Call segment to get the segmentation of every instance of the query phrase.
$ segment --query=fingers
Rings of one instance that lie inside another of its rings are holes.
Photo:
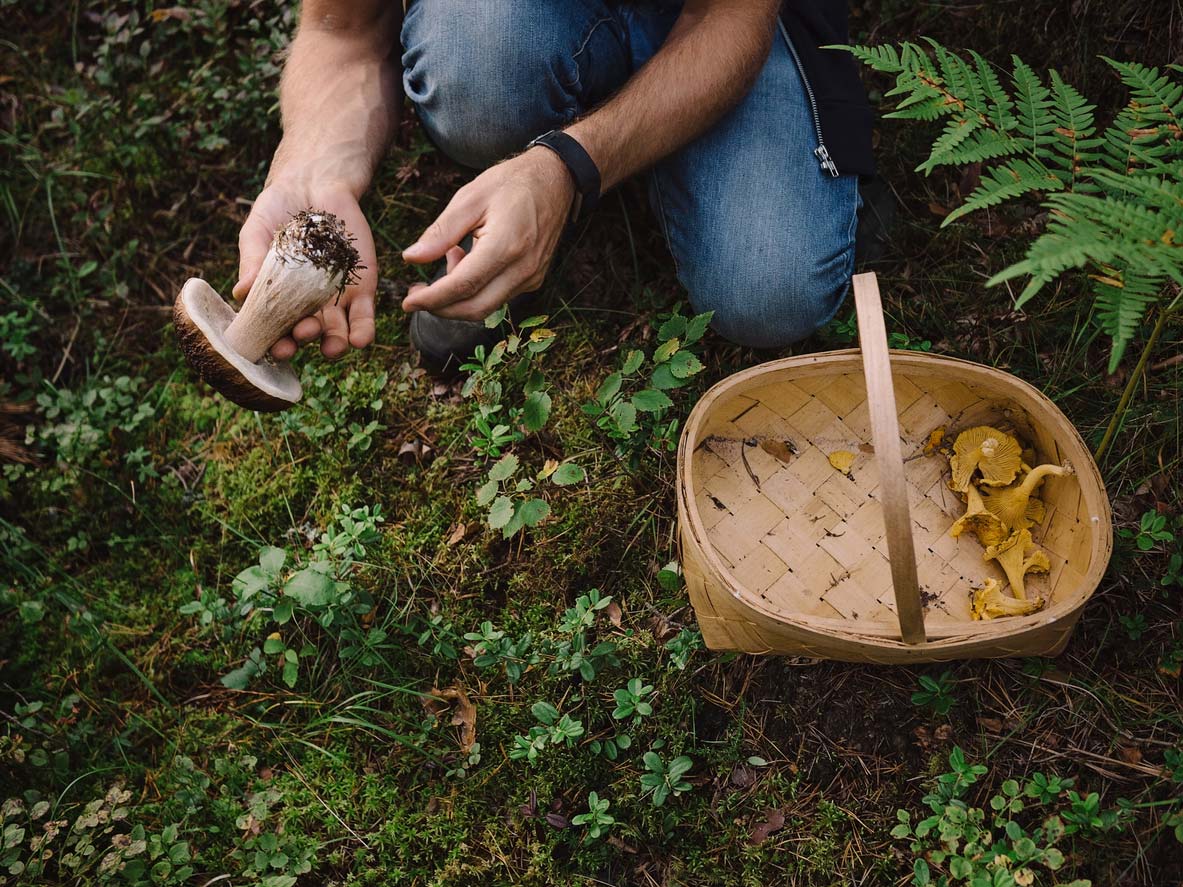
[[[235,299],[242,300],[247,294],[270,247],[274,231],[270,224],[265,218],[265,214],[257,201],[239,234],[239,264],[238,279],[231,292]]]
[[[342,326],[332,328],[333,345],[329,344],[330,334],[328,330],[321,346],[322,353],[330,359],[342,356],[350,347],[362,348],[372,343],[375,335],[374,306],[378,277],[378,265],[372,232],[357,202],[348,194],[342,194],[325,202],[325,208],[339,216],[344,222],[348,231],[355,239],[354,245],[358,251],[363,268],[359,269],[357,282],[347,287],[339,306],[345,310],[340,316]],[[326,320],[330,319],[326,307]]]
[[[271,348],[269,352],[272,358],[279,361],[288,360],[293,357],[298,349],[296,341],[291,336],[285,336],[276,342]]]
[[[321,312],[322,325],[321,348],[322,354],[330,360],[340,358],[350,349],[349,336],[349,324],[344,307],[339,304],[330,303],[323,308]]]
[[[450,274],[458,263],[466,254],[463,248],[457,246],[449,249],[445,256],[446,262],[446,273]]]
[[[484,213],[483,204],[472,196],[469,188],[462,188],[453,198],[442,213],[426,230],[416,243],[406,248],[402,255],[407,262],[420,264],[437,260],[445,256],[448,250],[456,245],[479,224]]]
[[[421,284],[411,287],[402,304],[405,311],[427,310],[437,314],[445,307],[455,303],[475,299],[519,257],[487,238],[477,239],[471,252],[456,261],[450,273],[426,287]]]

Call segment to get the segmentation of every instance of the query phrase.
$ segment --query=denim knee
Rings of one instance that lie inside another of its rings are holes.
[[[783,252],[751,256],[748,262],[705,261],[680,269],[680,277],[687,288],[692,306],[697,313],[713,311],[712,328],[726,339],[743,346],[763,349],[784,347],[806,338],[824,327],[834,316],[846,295],[851,269],[844,255],[839,262],[819,261],[816,256]]]
[[[448,0],[415,0],[407,11],[402,32],[404,88],[430,138],[445,154],[463,165],[478,169],[487,167],[522,149],[533,137],[572,121],[588,98],[589,85],[624,63],[609,57],[618,52],[619,27],[613,20],[590,12],[586,3],[542,4],[529,0],[474,4]]]

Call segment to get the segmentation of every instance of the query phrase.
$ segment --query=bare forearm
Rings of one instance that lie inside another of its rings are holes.
[[[777,0],[692,0],[687,5],[661,49],[612,99],[565,130],[582,144],[599,166],[604,191],[698,137],[738,102],[751,86],[767,58],[775,28]]]
[[[284,135],[273,162],[269,182],[292,174],[314,181],[338,181],[358,197],[367,187],[396,127],[401,100],[397,57],[399,4],[391,2],[345,3],[307,0],[283,75],[280,98]]]

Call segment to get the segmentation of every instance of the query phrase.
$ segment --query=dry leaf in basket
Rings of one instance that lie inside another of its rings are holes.
[[[843,450],[839,450],[829,454],[828,461],[834,469],[848,475],[854,463],[856,456],[851,452]]]
[[[1029,529],[1023,529],[1014,533],[1009,539],[998,545],[989,546],[985,553],[985,558],[997,560],[1009,580],[1012,595],[1019,600],[1026,599],[1025,577],[1028,572],[1048,572],[1050,565],[1047,555],[1034,544]]]
[[[971,611],[972,619],[977,620],[996,618],[1000,616],[1027,615],[1040,609],[1043,603],[1042,599],[1028,600],[1020,600],[1003,593],[996,579],[988,578],[985,586],[974,591]]]
[[[971,485],[975,471],[980,472],[983,483],[993,486],[1003,486],[1011,483],[1019,472],[1022,462],[1022,449],[1013,436],[989,426],[978,426],[967,430],[958,435],[953,447],[954,453],[950,460],[953,477],[952,486],[956,491],[965,493]]]

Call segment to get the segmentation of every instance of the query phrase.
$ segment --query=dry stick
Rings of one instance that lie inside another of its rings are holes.
[[[62,357],[57,368],[50,381],[51,385],[55,386],[70,356],[73,345],[80,329],[82,318],[81,313],[77,319],[74,328],[64,349]]]

